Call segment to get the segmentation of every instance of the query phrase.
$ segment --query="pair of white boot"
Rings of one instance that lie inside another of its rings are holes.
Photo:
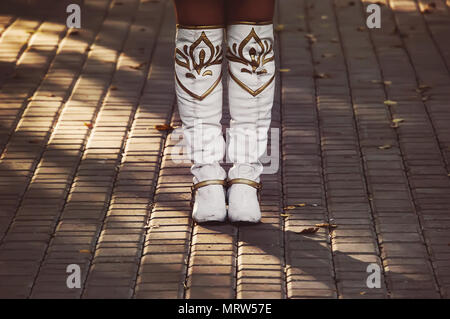
[[[226,197],[228,200],[228,217],[231,222],[249,222],[256,223],[260,221],[261,217],[261,213],[259,205],[259,192],[261,188],[261,184],[250,178],[239,178],[231,179],[227,181],[223,179],[213,179],[206,177],[200,182],[203,176],[217,176],[221,168],[213,164],[203,166],[196,170],[194,177],[194,183],[192,187],[192,195],[193,219],[197,222],[223,221],[227,218]],[[248,170],[254,170],[249,164]],[[241,172],[243,166],[240,166]],[[209,174],[215,172],[215,175]]]
[[[198,222],[223,221],[227,218],[226,197],[228,198],[228,218],[233,222],[259,222],[261,218],[258,195],[261,186],[259,178],[263,169],[259,159],[266,151],[268,130],[270,125],[275,83],[275,61],[273,49],[273,26],[271,22],[261,23],[238,22],[228,26],[226,32],[228,68],[228,96],[231,119],[226,146],[220,122],[222,115],[222,73],[224,26],[205,26],[199,27],[177,26],[175,62],[176,91],[179,110],[183,126],[183,134],[189,157],[194,163],[191,169],[193,176],[193,218]],[[229,159],[234,165],[227,174],[219,164],[224,158],[226,148]]]

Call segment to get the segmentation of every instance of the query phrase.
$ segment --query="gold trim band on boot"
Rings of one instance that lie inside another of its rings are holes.
[[[233,185],[234,184],[244,184],[252,187],[256,189],[257,191],[257,196],[259,204],[261,204],[261,196],[262,184],[261,182],[259,183],[249,179],[241,178],[235,178],[237,179],[232,179],[227,181],[227,188]]]
[[[250,21],[231,21],[227,22],[227,25],[237,25],[241,24],[246,25],[268,25],[273,24],[273,21],[269,20],[267,21],[254,22]]]
[[[224,187],[228,186],[227,185],[227,181],[226,180],[222,180],[219,179],[215,180],[206,180],[192,185],[191,188],[191,197],[190,206],[193,207],[195,201],[196,191],[200,188],[211,185],[221,185]]]
[[[225,25],[188,25],[176,24],[176,28],[187,29],[197,30],[200,29],[204,30],[211,29],[224,29],[225,27]]]
[[[272,76],[270,80],[261,87],[256,90],[253,90],[246,85],[241,81],[229,70],[229,73],[231,77],[239,86],[250,94],[254,97],[255,97],[261,93],[263,91],[272,83],[275,78],[275,74]]]
[[[257,189],[258,190],[260,190],[262,188],[262,184],[249,179],[241,178],[235,178],[237,179],[232,179],[227,181],[227,185],[228,187],[234,184],[245,184]]]
[[[226,180],[222,180],[218,179],[216,180],[207,180],[197,183],[193,185],[192,186],[192,190],[196,190],[202,187],[208,186],[211,185],[219,185],[226,186],[227,183]]]

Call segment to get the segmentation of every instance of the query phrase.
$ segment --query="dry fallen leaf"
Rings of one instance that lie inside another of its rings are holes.
[[[175,128],[168,124],[163,124],[161,125],[155,125],[155,129],[159,131],[171,131]]]
[[[385,149],[389,149],[393,146],[389,144],[385,144],[385,145],[378,146],[378,149],[385,150]]]
[[[289,214],[283,213],[279,215],[282,217],[288,217],[291,215]]]
[[[423,91],[431,88],[431,86],[424,84],[420,84],[418,87],[418,89]]]
[[[391,125],[392,128],[398,128],[400,123],[401,123],[405,120],[401,119],[393,119]]]
[[[315,224],[316,227],[327,228],[337,228],[337,225],[328,223],[318,223],[320,224]]]
[[[306,228],[302,230],[299,232],[297,233],[302,234],[311,234],[316,233],[319,229],[319,227],[312,227],[310,228]]]
[[[371,80],[371,83],[378,84],[391,85],[392,83],[392,81],[387,81],[389,80],[384,81],[378,80]]]
[[[161,226],[158,224],[148,224],[144,226],[144,229],[148,230],[154,228],[158,228]]]
[[[314,34],[309,33],[305,35],[305,38],[307,38],[311,44],[316,42],[317,40],[315,36],[314,35]]]
[[[90,129],[94,128],[93,127],[93,124],[91,123],[84,122],[84,125]]]
[[[285,25],[283,24],[279,24],[277,25],[276,25],[274,29],[276,32],[280,32],[284,30],[285,29]]]
[[[90,253],[90,250],[86,249],[82,249],[78,251],[81,253]]]
[[[133,69],[139,70],[145,65],[147,64],[144,62],[142,63],[141,63],[138,65],[132,66],[128,66]]]
[[[396,101],[389,100],[385,100],[384,103],[385,105],[390,106],[394,106],[398,104]]]
[[[299,204],[290,205],[285,207],[284,210],[288,210],[295,209],[297,207],[305,207],[306,205],[306,203],[297,203]]]
[[[428,90],[432,87],[429,86],[424,84],[422,84],[418,86],[419,87],[415,89],[416,92],[422,95]],[[430,100],[430,95],[425,95],[422,97],[422,101],[426,102],[429,98]]]
[[[331,77],[326,73],[315,73],[314,76],[314,78],[322,79],[326,79]]]

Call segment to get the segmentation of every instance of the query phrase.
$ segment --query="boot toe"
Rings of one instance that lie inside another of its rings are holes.
[[[238,184],[230,186],[229,195],[228,216],[231,222],[243,222],[256,223],[260,222],[261,218],[261,213],[258,199],[256,189],[250,186],[246,185]]]
[[[208,222],[212,222],[216,221],[221,222],[226,219],[226,210],[224,188],[220,185],[210,185],[197,190],[197,194],[196,195],[192,213],[192,217],[197,223]]]

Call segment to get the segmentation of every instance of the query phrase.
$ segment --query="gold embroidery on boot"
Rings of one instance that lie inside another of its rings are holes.
[[[234,43],[231,48],[228,46],[227,58],[231,61],[243,64],[247,66],[251,66],[251,70],[243,68],[240,72],[256,73],[257,69],[274,60],[274,55],[267,58],[268,54],[273,52],[273,45],[266,40],[263,42],[255,32],[253,27],[251,31],[247,36],[240,44],[238,49],[237,47],[237,43]],[[249,48],[250,61],[244,57],[244,49],[250,41],[253,38],[260,48],[259,52],[253,47]],[[264,69],[259,72],[266,70]]]
[[[220,45],[214,46],[208,38],[204,31],[202,32],[199,38],[189,46],[185,44],[182,49],[176,48],[175,53],[175,62],[180,66],[187,69],[189,72],[185,73],[185,77],[188,78],[197,79],[197,77],[213,76],[213,70],[205,70],[202,74],[202,70],[210,67],[214,65],[220,65],[223,60],[223,52]],[[176,79],[182,89],[192,97],[201,100],[211,93],[215,87],[219,84],[221,77],[221,73],[215,82],[206,92],[201,95],[197,95],[186,88],[181,82],[176,73]],[[198,64],[194,55],[194,50],[203,42],[209,50],[209,57],[205,62],[206,54],[205,49],[201,49],[198,55]]]
[[[177,75],[175,76],[176,78],[176,80],[180,87],[188,94],[192,97],[196,99],[201,101],[213,91],[217,86],[220,82],[222,78],[222,74],[221,72],[218,78],[209,89],[205,91],[202,95],[198,95],[194,93],[189,90],[182,84]]]
[[[268,82],[267,82],[262,86],[256,90],[253,90],[246,85],[241,81],[229,70],[229,73],[231,77],[236,83],[253,96],[255,97],[256,96],[266,89],[271,83],[274,80],[275,76],[275,75],[272,76]]]
[[[229,61],[239,63],[245,65],[246,67],[241,68],[241,73],[245,73],[261,75],[268,73],[267,69],[261,67],[275,59],[273,52],[273,44],[269,40],[262,41],[256,33],[254,27],[252,29],[245,39],[237,47],[237,43],[235,43],[230,47],[229,45],[227,52],[227,57]],[[262,92],[273,80],[275,76],[272,76],[268,82],[267,82],[257,90],[253,90],[246,85],[233,74],[229,68],[230,75],[235,82],[252,95],[255,96]],[[252,47],[248,51],[250,58],[248,60],[244,55],[244,49],[253,38],[256,43],[258,48]],[[271,55],[267,57],[270,53]]]

